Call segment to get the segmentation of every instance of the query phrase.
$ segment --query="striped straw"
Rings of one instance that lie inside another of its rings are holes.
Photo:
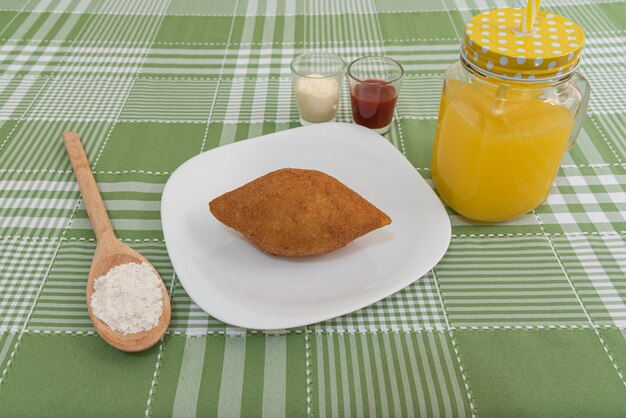
[[[522,34],[531,34],[533,29],[534,22],[536,18],[537,13],[540,7],[541,0],[528,0],[527,4],[519,30]]]

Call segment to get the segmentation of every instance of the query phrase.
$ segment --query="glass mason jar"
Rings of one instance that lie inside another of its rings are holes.
[[[560,60],[549,53],[542,57],[522,57],[519,52],[528,48],[515,48],[512,55],[509,48],[495,45],[520,45],[522,35],[502,36],[508,43],[499,42],[496,37],[490,49],[469,40],[474,31],[469,29],[459,60],[446,71],[435,138],[431,168],[434,184],[442,199],[459,214],[469,219],[486,222],[501,222],[515,218],[536,208],[547,198],[564,154],[574,142],[580,130],[589,98],[589,82],[575,70],[580,54],[564,49],[550,51],[569,56]],[[487,12],[488,21],[479,15],[468,23],[468,28],[478,25],[484,28],[492,20],[505,19],[510,13],[513,23],[517,9],[500,9]],[[540,36],[532,36],[525,42],[537,45],[550,42],[554,32],[545,29],[545,40]],[[546,29],[555,26],[555,15],[544,12],[543,16],[549,24]],[[570,42],[570,50],[583,44]],[[537,20],[540,31],[542,22],[540,13]],[[571,32],[565,32],[565,38],[574,38]],[[473,54],[476,49],[484,54]],[[569,29],[569,23],[561,26]],[[508,65],[513,59],[515,66]],[[561,22],[570,22],[563,17]],[[494,60],[499,64],[495,69]],[[489,31],[481,31],[480,36]]]

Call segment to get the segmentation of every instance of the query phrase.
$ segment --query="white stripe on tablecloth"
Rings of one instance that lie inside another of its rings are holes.
[[[263,405],[262,416],[269,418],[281,418],[286,416],[286,370],[287,350],[286,337],[282,336],[266,335],[263,395]]]
[[[369,351],[367,345],[367,338],[366,334],[361,334],[361,347],[363,351],[364,365],[366,381],[367,395],[369,402],[369,412],[371,417],[376,417],[376,398],[374,394],[373,385],[373,381]]]
[[[434,362],[434,368],[439,381],[439,385],[443,400],[444,412],[444,416],[452,416],[452,409],[450,401],[450,397],[446,385],[446,378],[443,372],[441,365],[442,363],[439,357],[437,345],[431,332],[427,334],[427,339]]]
[[[186,339],[181,367],[174,401],[173,414],[174,417],[184,417],[195,416],[198,400],[206,348],[206,338],[191,337]]]
[[[439,333],[439,338],[442,349],[443,350],[445,363],[448,371],[448,377],[452,387],[454,393],[455,399],[457,406],[457,413],[459,417],[465,417],[466,415],[462,397],[461,390],[458,384],[458,379],[455,373],[456,368],[453,362],[445,336],[443,333]]]
[[[419,335],[413,335],[413,339],[417,342],[419,352],[419,356],[422,361],[422,366],[424,370],[424,375],[426,379],[426,385],[429,395],[431,403],[433,416],[440,416],[438,401],[436,395],[435,385],[432,378],[433,375],[430,368],[428,356],[425,349],[422,339]]]
[[[404,354],[402,350],[402,345],[399,333],[394,333],[394,338],[396,349],[396,353],[398,358],[399,370],[400,375],[402,380],[402,386],[404,393],[407,410],[407,417],[414,417],[415,413],[411,391],[410,390],[411,386],[409,382],[407,371],[407,367],[405,358]],[[391,356],[391,348],[388,351]],[[386,345],[388,344],[388,341],[385,341]]]
[[[342,384],[343,396],[343,400],[344,406],[343,415],[347,417],[352,416],[350,402],[350,388],[348,371],[347,367],[346,348],[346,342],[343,334],[339,334],[337,337],[338,341],[339,354],[340,362],[340,368]]]
[[[376,338],[376,335],[371,335],[370,339],[372,343],[374,355],[374,362],[378,381],[379,391],[381,403],[381,408],[383,416],[391,415],[389,412],[389,403],[387,397],[385,381],[384,377],[385,373],[382,364],[379,344]]]
[[[363,401],[361,391],[361,377],[358,357],[355,338],[355,334],[349,334],[348,338],[350,345],[351,358],[353,373],[354,389],[355,403],[356,405],[355,416],[359,417],[363,417]]]
[[[161,230],[161,221],[158,219],[112,219],[111,222],[114,228],[120,230],[140,230],[157,231]],[[75,219],[71,226],[71,229],[91,229],[92,227],[88,218],[80,218],[79,219]]]
[[[325,418],[326,414],[325,403],[325,392],[324,369],[323,344],[323,336],[317,333],[316,338],[317,364],[317,368],[318,374],[317,378],[318,384],[318,405],[319,410],[317,414],[319,418]]]
[[[235,337],[227,337],[225,341],[223,370],[221,378],[219,399],[218,404],[218,417],[240,417],[244,375],[246,341],[246,337]]]
[[[7,334],[6,340],[0,351],[0,364],[3,363],[9,349],[13,347],[13,342],[17,334]]]
[[[330,381],[331,403],[331,416],[335,417],[339,415],[338,408],[337,376],[336,367],[333,338],[332,336],[328,336],[327,340],[329,376]]]
[[[399,391],[393,358],[393,352],[391,349],[389,341],[389,333],[382,333],[382,343],[383,343],[382,347],[387,361],[387,365],[390,385],[393,396],[393,400],[394,412],[396,416],[401,415],[401,409],[400,402]]]

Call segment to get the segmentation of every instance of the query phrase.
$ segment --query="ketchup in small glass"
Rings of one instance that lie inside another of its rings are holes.
[[[353,119],[358,124],[373,129],[381,129],[391,124],[397,99],[397,93],[394,87],[381,80],[369,79],[361,83],[357,84],[351,92],[351,100]]]
[[[394,60],[384,57],[363,57],[352,62],[348,68],[348,73],[350,84],[352,114],[354,122],[371,129],[380,134],[388,132],[392,122],[403,72],[402,66]]]

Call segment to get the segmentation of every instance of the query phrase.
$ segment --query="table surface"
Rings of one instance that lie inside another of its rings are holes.
[[[626,3],[622,1],[562,0],[544,1],[543,7],[576,20],[588,33],[582,70],[593,86],[590,106],[579,140],[564,160],[549,199],[535,211],[505,225],[470,225],[450,211],[454,235],[447,255],[434,270],[400,292],[353,314],[275,335],[232,328],[208,316],[192,303],[175,276],[163,241],[159,210],[162,189],[171,172],[189,157],[218,146],[299,125],[289,71],[291,58],[308,49],[334,51],[348,61],[363,55],[387,55],[402,62],[406,70],[395,122],[387,137],[427,180],[443,71],[456,60],[464,22],[483,9],[522,2],[503,0],[327,1],[245,0],[201,1],[195,0],[3,0],[0,9],[0,416],[186,416],[195,415],[287,417],[309,416],[623,416],[626,410],[626,244]],[[173,318],[165,339],[147,352],[131,355],[115,351],[95,335],[86,312],[83,288],[96,243],[59,136],[66,128],[80,132],[118,235],[156,265],[172,294]],[[348,97],[344,88],[339,121],[350,121]]]

